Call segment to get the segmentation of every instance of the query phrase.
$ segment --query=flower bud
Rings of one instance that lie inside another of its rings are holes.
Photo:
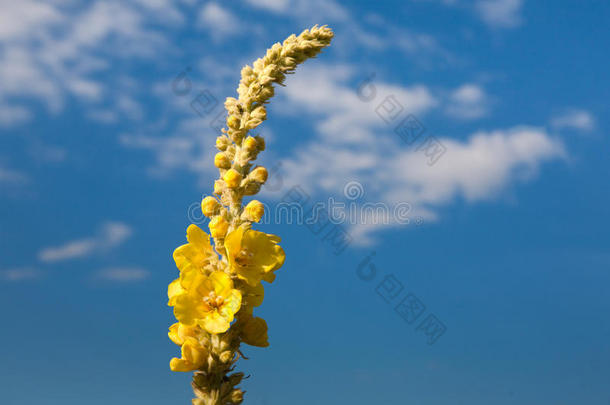
[[[220,216],[216,216],[210,221],[209,226],[211,236],[215,238],[223,238],[226,234],[228,230],[229,224],[224,217]]]
[[[223,169],[227,169],[231,167],[231,162],[230,160],[225,153],[220,152],[215,155],[214,161],[214,165],[218,168]]]
[[[244,149],[250,152],[256,151],[258,148],[258,142],[254,137],[248,136],[244,141],[243,145]]]
[[[264,206],[259,200],[253,200],[247,204],[245,208],[245,211],[247,219],[254,222],[259,222],[263,216],[265,211]]]
[[[267,116],[265,107],[263,106],[258,106],[260,107],[256,107],[251,113],[250,116],[258,120],[265,120]]]
[[[229,127],[230,128],[235,129],[239,129],[240,124],[240,120],[237,116],[233,115],[230,115],[227,119],[227,124]]]
[[[210,217],[214,215],[219,207],[220,205],[214,197],[208,196],[203,199],[201,204],[202,212],[206,217]]]
[[[256,181],[260,183],[265,183],[268,177],[268,173],[266,168],[261,166],[257,167],[251,172],[249,177],[255,181]]]
[[[265,149],[265,141],[263,137],[259,135],[256,135],[255,138],[257,140],[258,144],[258,148],[260,151],[264,151]]]
[[[231,394],[230,398],[233,404],[238,404],[242,403],[243,399],[243,393],[240,389],[236,389],[232,391]]]
[[[247,182],[243,190],[244,195],[249,196],[257,194],[260,190],[262,184],[254,181],[250,181],[248,182]]]
[[[235,386],[239,384],[242,380],[245,374],[242,372],[238,372],[229,376],[229,381],[232,386]]]
[[[227,363],[231,361],[234,356],[234,353],[231,351],[225,351],[220,354],[219,358],[222,363]]]
[[[224,174],[223,178],[229,188],[234,188],[238,187],[241,182],[242,179],[242,175],[234,169],[230,169]]]
[[[223,136],[225,135],[217,137],[216,142],[216,146],[219,150],[223,151],[227,149],[227,148],[231,143],[227,136]]]

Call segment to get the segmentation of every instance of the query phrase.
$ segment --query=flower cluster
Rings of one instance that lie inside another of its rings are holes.
[[[263,166],[254,166],[253,162],[266,147],[263,137],[247,135],[267,118],[265,105],[274,93],[273,83],[282,84],[286,74],[292,73],[298,64],[316,55],[329,44],[333,36],[332,30],[325,26],[315,26],[297,36],[292,35],[281,44],[277,43],[260,59],[242,69],[237,98],[228,97],[224,103],[228,113],[225,128],[216,141],[217,152],[213,161],[220,174],[214,185],[214,196],[205,197],[201,204],[203,214],[209,218],[209,235],[194,224],[187,228],[187,243],[174,250],[173,257],[180,274],[168,287],[168,304],[173,307],[177,322],[170,327],[169,338],[181,348],[181,357],[170,360],[170,368],[174,371],[196,371],[192,384],[196,395],[193,405],[239,404],[243,399],[243,391],[236,387],[243,377],[243,373],[231,373],[240,353],[240,343],[261,347],[269,346],[266,321],[253,315],[254,308],[262,304],[264,295],[263,281],[273,283],[276,272],[284,263],[285,253],[279,245],[280,237],[252,229],[252,224],[260,221],[264,213],[264,204],[254,199],[243,206],[243,198],[257,194],[269,175]]]

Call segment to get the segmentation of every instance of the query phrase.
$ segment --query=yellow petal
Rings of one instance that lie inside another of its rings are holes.
[[[269,346],[268,339],[268,329],[267,324],[265,320],[259,317],[254,317],[247,320],[245,324],[242,327],[242,341],[247,344],[254,346],[261,347],[265,347]]]
[[[272,272],[268,272],[264,274],[262,279],[265,281],[269,283],[273,283],[274,279],[275,281],[276,275]]]
[[[240,252],[241,248],[241,241],[246,228],[240,227],[230,232],[226,237],[224,245],[227,250],[228,255],[230,260],[234,258]]]
[[[204,319],[199,321],[199,325],[204,328],[208,332],[214,334],[218,334],[226,332],[230,326],[230,322],[228,321],[221,315],[216,311],[214,311],[207,314]]]
[[[181,338],[178,333],[179,323],[174,323],[176,324],[171,325],[169,329],[168,335],[171,341],[172,340],[175,344],[180,345],[181,345],[185,342]]]
[[[228,274],[221,271],[215,271],[208,276],[213,285],[214,291],[217,296],[221,296],[225,298],[230,295],[231,291],[233,288],[233,282]]]
[[[193,371],[197,369],[193,364],[183,359],[176,358],[172,358],[170,362],[170,368],[172,371],[179,372],[188,372]]]
[[[228,322],[232,322],[234,318],[234,314],[239,311],[241,306],[241,302],[242,296],[239,290],[233,289],[228,297],[225,296],[225,301],[220,309],[220,313]]]
[[[261,271],[266,272],[278,269],[284,262],[285,258],[285,254],[282,248],[276,244],[279,239],[277,236],[263,233],[258,231],[250,230],[244,234],[242,245],[246,247],[246,249],[254,253],[252,261],[252,265],[260,268]]]
[[[247,305],[255,307],[259,306],[262,304],[264,297],[264,289],[263,284],[259,283],[255,286],[249,286],[245,287],[245,293],[244,300],[247,301]]]
[[[178,269],[182,271],[183,267],[190,257],[191,258],[194,254],[192,251],[192,246],[188,244],[184,244],[175,249],[173,253],[173,258],[175,262]]]
[[[203,364],[207,356],[207,352],[205,348],[201,346],[196,338],[191,337],[187,337],[183,345],[181,350],[183,359],[196,366],[196,369]]]
[[[238,269],[238,274],[237,272],[238,277],[246,282],[249,286],[254,287],[258,285],[263,277],[263,273],[259,270],[255,268],[256,269],[250,269],[242,267]]]
[[[209,236],[200,228],[196,224],[191,224],[187,229],[187,239],[189,243],[190,243],[200,250],[208,253],[212,253],[212,249]]]
[[[175,297],[174,306],[174,314],[180,323],[187,325],[194,325],[197,319],[201,319],[205,315],[206,311],[203,301],[187,293],[183,293]]]
[[[168,304],[169,306],[173,306],[175,302],[175,297],[180,294],[181,294],[185,291],[184,290],[181,285],[180,280],[181,279],[176,279],[169,284],[168,289],[168,300],[169,298]]]
[[[195,291],[204,283],[207,278],[204,274],[202,270],[190,265],[185,267],[183,271],[181,271],[180,276],[180,283],[183,289],[191,291]]]

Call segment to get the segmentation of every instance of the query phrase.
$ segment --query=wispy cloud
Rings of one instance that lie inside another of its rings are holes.
[[[218,40],[221,38],[237,34],[241,32],[245,26],[229,9],[223,7],[219,4],[215,2],[208,2],[202,6],[198,16],[198,24],[199,26],[208,30],[214,39]]]
[[[283,162],[281,175],[286,186],[299,185],[310,192],[314,191],[340,196],[346,183],[351,180],[360,181],[367,189],[367,201],[390,204],[407,203],[413,208],[411,214],[431,220],[438,219],[441,208],[460,198],[469,202],[491,199],[515,182],[531,179],[544,162],[562,157],[565,153],[561,142],[539,128],[515,126],[511,128],[472,133],[465,141],[439,136],[438,140],[446,147],[446,153],[432,167],[423,153],[404,143],[375,111],[384,98],[391,95],[404,107],[404,113],[417,114],[424,123],[426,113],[437,108],[438,102],[424,85],[405,87],[376,82],[377,96],[375,104],[363,102],[347,84],[350,78],[349,69],[342,67],[319,67],[302,69],[299,76],[292,78],[283,94],[285,98],[279,111],[288,114],[296,113],[310,117],[318,134],[310,141],[302,144]],[[351,232],[361,242],[367,242],[372,231],[383,226],[396,226],[397,224],[366,223],[355,225]]]
[[[261,1],[251,0],[246,0],[251,6],[267,10],[278,14],[290,16],[298,19],[310,21],[314,20],[327,22],[334,21],[343,21],[349,19],[349,13],[346,8],[342,6],[337,2],[333,0],[265,0]]]
[[[176,2],[163,0],[148,2],[93,1],[80,6],[72,2],[50,2],[30,0],[22,0],[18,5],[13,2],[0,2],[0,45],[4,48],[0,58],[0,81],[2,88],[0,99],[0,126],[10,126],[20,124],[32,118],[32,99],[41,102],[51,114],[61,112],[68,97],[72,96],[93,110],[101,103],[106,103],[119,114],[126,111],[114,102],[128,90],[121,75],[116,75],[102,82],[98,74],[112,68],[114,59],[129,58],[133,60],[157,57],[169,44],[159,29],[154,27],[171,25],[182,20],[182,14]]]
[[[118,283],[131,283],[141,281],[149,278],[150,274],[148,270],[138,267],[112,267],[100,270],[94,274],[94,279],[102,281]]]
[[[44,248],[39,252],[38,257],[41,262],[49,263],[84,257],[106,251],[119,245],[130,237],[132,233],[132,229],[126,224],[119,222],[108,222],[102,225],[97,235],[85,238],[73,240],[59,246]]]
[[[43,274],[41,270],[30,268],[11,268],[13,269],[0,270],[0,280],[7,282],[22,282],[35,280],[41,278]]]
[[[481,19],[489,26],[495,28],[513,28],[520,25],[523,19],[521,15],[523,3],[523,0],[478,0],[475,4],[475,10]]]
[[[449,94],[448,101],[446,108],[446,113],[453,117],[464,120],[471,120],[481,118],[487,114],[491,103],[491,101],[483,88],[475,84],[469,83],[461,86],[456,89]]]
[[[562,113],[553,117],[551,120],[552,127],[559,130],[564,129],[572,129],[582,131],[590,131],[594,129],[596,124],[594,116],[590,112],[580,109],[568,109]]]
[[[28,182],[28,176],[22,172],[5,167],[0,166],[0,184],[9,185],[22,185]]]

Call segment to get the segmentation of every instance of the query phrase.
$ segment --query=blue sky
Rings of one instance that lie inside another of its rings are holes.
[[[206,226],[194,206],[211,191],[216,172],[212,164],[215,131],[210,123],[221,111],[223,98],[234,95],[241,66],[261,56],[270,45],[315,24],[329,24],[337,33],[331,47],[304,65],[277,91],[260,132],[268,141],[260,162],[272,168],[272,179],[260,197],[273,209],[297,187],[323,206],[342,202],[365,220],[333,222],[317,234],[305,225],[271,220],[258,228],[281,236],[288,257],[259,312],[269,323],[270,348],[248,348],[239,368],[253,376],[245,382],[248,405],[414,403],[423,404],[607,404],[610,399],[609,241],[608,128],[610,5],[603,1],[459,0],[365,1],[279,0],[200,2],[186,0],[124,1],[28,0],[0,5],[0,306],[5,324],[0,339],[0,385],[4,404],[149,404],[190,403],[189,374],[169,372],[168,361],[179,352],[165,334],[174,317],[166,304],[166,286],[177,274],[170,252],[184,241],[185,229],[191,221]],[[407,296],[421,304],[418,318],[407,323],[396,309]],[[440,321],[444,333],[429,345],[425,320]],[[420,125],[416,132],[395,132],[407,116]],[[387,208],[388,218],[365,213],[367,204]],[[350,242],[342,251],[329,231],[347,234]]]

